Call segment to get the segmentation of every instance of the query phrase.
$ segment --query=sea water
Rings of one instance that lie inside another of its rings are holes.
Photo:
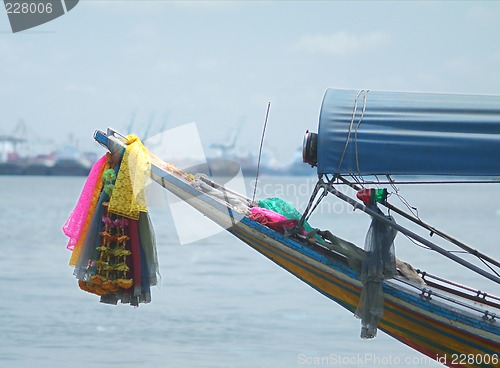
[[[168,206],[153,209],[151,213],[156,232],[161,274],[161,286],[152,288],[152,303],[135,308],[125,305],[112,306],[99,303],[98,297],[79,290],[68,263],[70,252],[65,249],[67,239],[60,230],[77,200],[85,178],[0,176],[0,297],[0,367],[74,367],[297,367],[320,366],[351,367],[408,366],[440,366],[433,361],[381,332],[374,340],[359,339],[360,323],[354,316],[227,233],[223,232],[187,245],[181,245]],[[422,219],[448,231],[494,258],[499,258],[498,236],[500,216],[500,196],[497,185],[402,186],[400,192],[412,206],[416,206]],[[500,295],[498,286],[428,250],[418,247],[400,234],[396,239],[397,256],[421,269]],[[336,234],[361,246],[370,222],[367,216],[332,198],[324,201],[310,221],[314,227],[329,228]],[[260,178],[257,197],[281,196],[303,211],[315,181],[305,177]],[[187,217],[176,221],[197,232],[197,224]],[[397,197],[392,196],[393,203],[403,205]]]

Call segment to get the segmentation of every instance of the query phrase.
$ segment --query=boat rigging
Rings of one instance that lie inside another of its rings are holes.
[[[281,198],[249,199],[203,175],[186,172],[148,152],[135,135],[124,136],[111,129],[106,132],[96,131],[94,138],[110,152],[93,167],[79,204],[75,208],[81,217],[71,216],[67,223],[91,223],[90,228],[70,234],[71,261],[81,289],[101,296],[101,302],[115,304],[120,301],[134,305],[152,300],[149,286],[155,284],[158,265],[143,196],[147,176],[221,226],[231,234],[343,307],[361,319],[361,338],[374,338],[379,329],[437,361],[454,354],[481,356],[482,361],[467,362],[471,366],[498,366],[500,346],[500,297],[417,269],[395,256],[394,239],[398,231],[414,241],[499,284],[499,261],[458,240],[424,221],[417,214],[400,209],[388,201],[389,191],[380,185],[394,186],[406,182],[393,179],[393,175],[408,178],[407,182],[419,183],[498,182],[500,175],[500,160],[495,159],[500,149],[500,97],[338,90],[328,89],[323,100],[317,133],[306,132],[303,145],[303,161],[317,168],[318,179],[305,211],[301,213]],[[311,214],[328,194],[334,195],[372,218],[363,249],[327,230],[313,229],[308,222]],[[487,269],[481,268],[428,239],[436,236],[477,257]],[[416,224],[427,234],[427,238],[409,229],[399,219]],[[339,186],[352,188],[354,194],[349,196],[338,190]],[[378,180],[379,175],[387,177],[387,182]],[[98,198],[98,203],[84,202]]]

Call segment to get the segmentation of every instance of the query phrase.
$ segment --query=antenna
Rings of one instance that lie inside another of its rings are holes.
[[[268,102],[265,120],[262,133],[259,151],[257,167],[255,184],[254,186],[254,190],[252,198],[252,202],[254,202],[255,198],[257,185],[258,181],[260,166],[261,157],[263,145],[264,138],[270,109],[271,102]]]

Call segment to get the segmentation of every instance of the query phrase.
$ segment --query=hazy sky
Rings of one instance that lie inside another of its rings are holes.
[[[225,142],[243,120],[239,146],[243,149],[258,150],[267,102],[272,102],[264,150],[274,151],[284,160],[289,160],[301,143],[305,129],[316,130],[320,105],[325,89],[331,87],[358,89],[500,94],[500,1],[443,2],[281,1],[202,2],[82,0],[72,11],[53,21],[27,31],[12,34],[5,11],[0,10],[0,133],[11,133],[19,119],[24,119],[32,137],[65,141],[72,132],[83,148],[97,148],[92,139],[92,131],[110,126],[126,132],[135,112],[134,132],[144,134],[149,123],[156,133],[162,126],[171,127],[195,121],[204,144]]]

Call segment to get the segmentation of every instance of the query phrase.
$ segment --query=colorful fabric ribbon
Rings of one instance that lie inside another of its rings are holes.
[[[136,220],[139,220],[139,212],[147,212],[147,208],[144,190],[149,181],[151,169],[151,164],[149,154],[139,138],[135,135],[127,135],[128,143],[121,162],[113,192],[109,204],[108,210],[112,213]]]
[[[102,187],[102,182],[101,177],[106,165],[106,155],[104,155],[93,165],[86,181],[79,199],[75,207],[71,213],[63,227],[63,231],[69,238],[67,249],[73,251],[80,239],[85,227],[88,226],[89,210],[92,206],[96,204]]]
[[[156,285],[159,274],[158,260],[152,225],[148,216],[144,192],[150,176],[150,165],[149,154],[138,138],[132,135],[127,137],[128,145],[124,150],[111,155],[104,156],[93,166],[77,204],[63,227],[64,233],[70,237],[67,249],[73,251],[69,264],[75,267],[74,274],[78,280],[78,284],[81,289],[101,296],[101,302],[115,304],[119,301],[135,306],[151,301],[150,286]]]

